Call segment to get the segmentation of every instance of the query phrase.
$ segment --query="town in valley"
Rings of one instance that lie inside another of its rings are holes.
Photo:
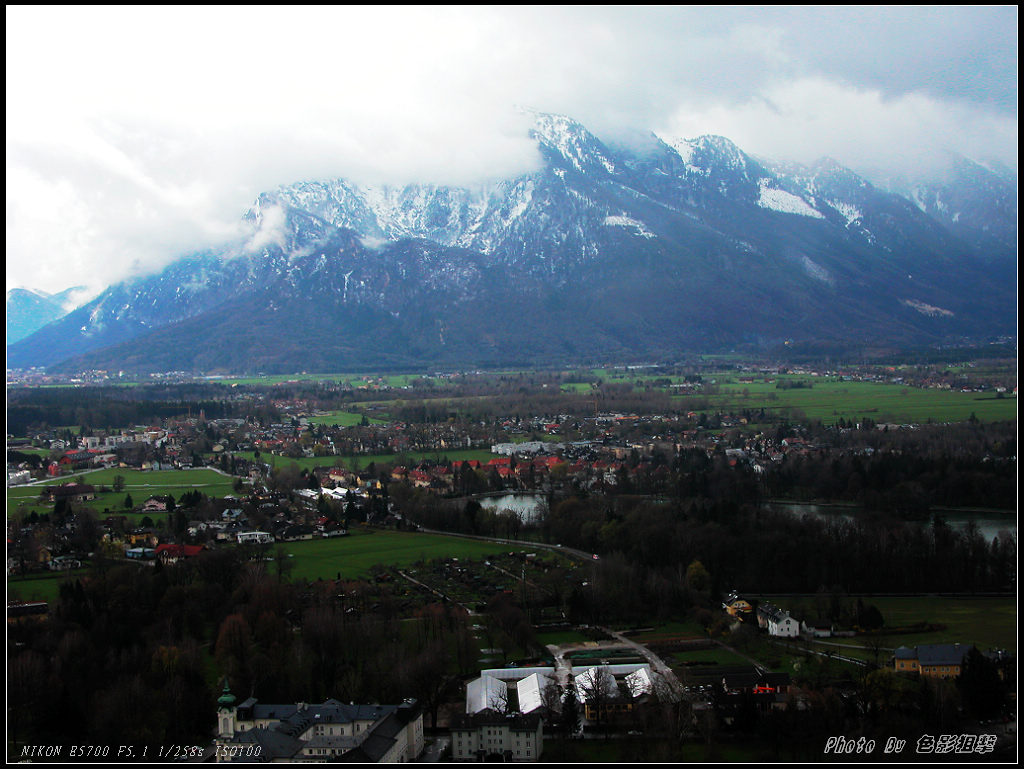
[[[71,760],[71,745],[90,745],[106,760],[605,761],[920,760],[922,752],[956,760],[1004,760],[1016,751],[1016,362],[995,349],[948,352],[951,360],[845,365],[695,356],[681,363],[559,369],[250,377],[167,375],[138,378],[95,370],[59,381],[31,372],[8,372],[8,760]]]

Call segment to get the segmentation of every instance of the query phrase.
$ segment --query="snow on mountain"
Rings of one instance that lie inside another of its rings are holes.
[[[950,154],[949,164],[941,178],[914,181],[902,179],[888,181],[888,190],[909,200],[921,211],[973,246],[991,260],[1005,263],[1016,260],[1018,233],[1017,173],[999,164],[979,161],[955,154]]]
[[[616,164],[610,159],[608,150],[579,123],[565,116],[540,113],[534,113],[535,122],[531,134],[538,142],[542,150],[553,150],[557,156],[570,164],[576,171],[590,173],[601,170],[610,174],[616,173]]]
[[[564,116],[535,114],[532,133],[544,163],[522,176],[468,186],[358,184],[346,179],[301,181],[262,194],[246,214],[250,235],[223,249],[186,256],[161,273],[113,286],[95,301],[7,352],[14,365],[48,364],[112,345],[115,358],[183,368],[244,363],[260,344],[261,367],[308,366],[294,346],[294,324],[301,324],[324,367],[388,354],[396,361],[485,359],[496,361],[524,352],[554,360],[569,354],[659,351],[804,337],[824,332],[846,338],[924,338],[1000,327],[1013,287],[986,284],[973,252],[918,205],[874,186],[830,159],[805,167],[753,158],[723,136],[676,140],[652,136],[632,147],[607,145],[578,123]],[[98,366],[106,360],[98,351],[76,361]],[[991,297],[984,307],[970,305],[971,291]],[[934,191],[925,200],[948,200]]]
[[[637,234],[645,238],[653,238],[657,236],[647,228],[644,223],[624,215],[618,216],[606,216],[603,223],[608,226],[615,226],[635,229]]]
[[[797,195],[775,187],[771,179],[763,178],[758,180],[760,195],[756,203],[761,207],[780,212],[823,219],[823,215],[802,198]]]

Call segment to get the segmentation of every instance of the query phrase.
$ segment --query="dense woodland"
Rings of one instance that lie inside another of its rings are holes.
[[[472,673],[478,653],[463,614],[439,605],[418,610],[414,622],[404,622],[389,588],[370,582],[301,584],[285,581],[275,568],[247,561],[238,549],[208,552],[186,564],[152,568],[100,565],[87,578],[66,582],[48,620],[13,623],[8,632],[8,737],[11,741],[62,744],[87,741],[91,744],[209,744],[219,676],[227,676],[234,693],[271,702],[322,701],[331,696],[362,702],[397,702],[415,696],[431,713],[463,675]]]

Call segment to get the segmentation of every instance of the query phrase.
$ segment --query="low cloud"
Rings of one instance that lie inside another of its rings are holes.
[[[927,178],[941,174],[948,166],[950,151],[976,159],[994,159],[1015,168],[1017,164],[1016,120],[990,110],[971,108],[956,102],[942,102],[921,93],[889,98],[877,91],[843,86],[817,77],[784,83],[766,90],[746,103],[727,106],[683,107],[669,120],[662,133],[685,139],[705,132],[727,136],[748,153],[776,159],[810,163],[827,155],[880,183],[888,174]]]
[[[605,138],[652,130],[683,137],[722,133],[750,152],[803,161],[827,154],[852,167],[930,164],[941,148],[988,155],[1016,167],[1016,8],[627,8],[623,7],[419,8],[224,7],[47,9],[24,6],[7,10],[7,283],[56,291],[75,284],[98,286],[161,267],[183,253],[243,236],[242,216],[260,193],[296,181],[345,177],[364,184],[423,182],[466,185],[526,173],[540,163],[519,105],[573,116]]]

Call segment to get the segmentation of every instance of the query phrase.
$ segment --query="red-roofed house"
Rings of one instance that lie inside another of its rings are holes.
[[[174,563],[183,558],[190,558],[199,555],[205,548],[201,545],[185,545],[169,543],[158,545],[155,550],[154,557],[158,558],[164,563]]]

